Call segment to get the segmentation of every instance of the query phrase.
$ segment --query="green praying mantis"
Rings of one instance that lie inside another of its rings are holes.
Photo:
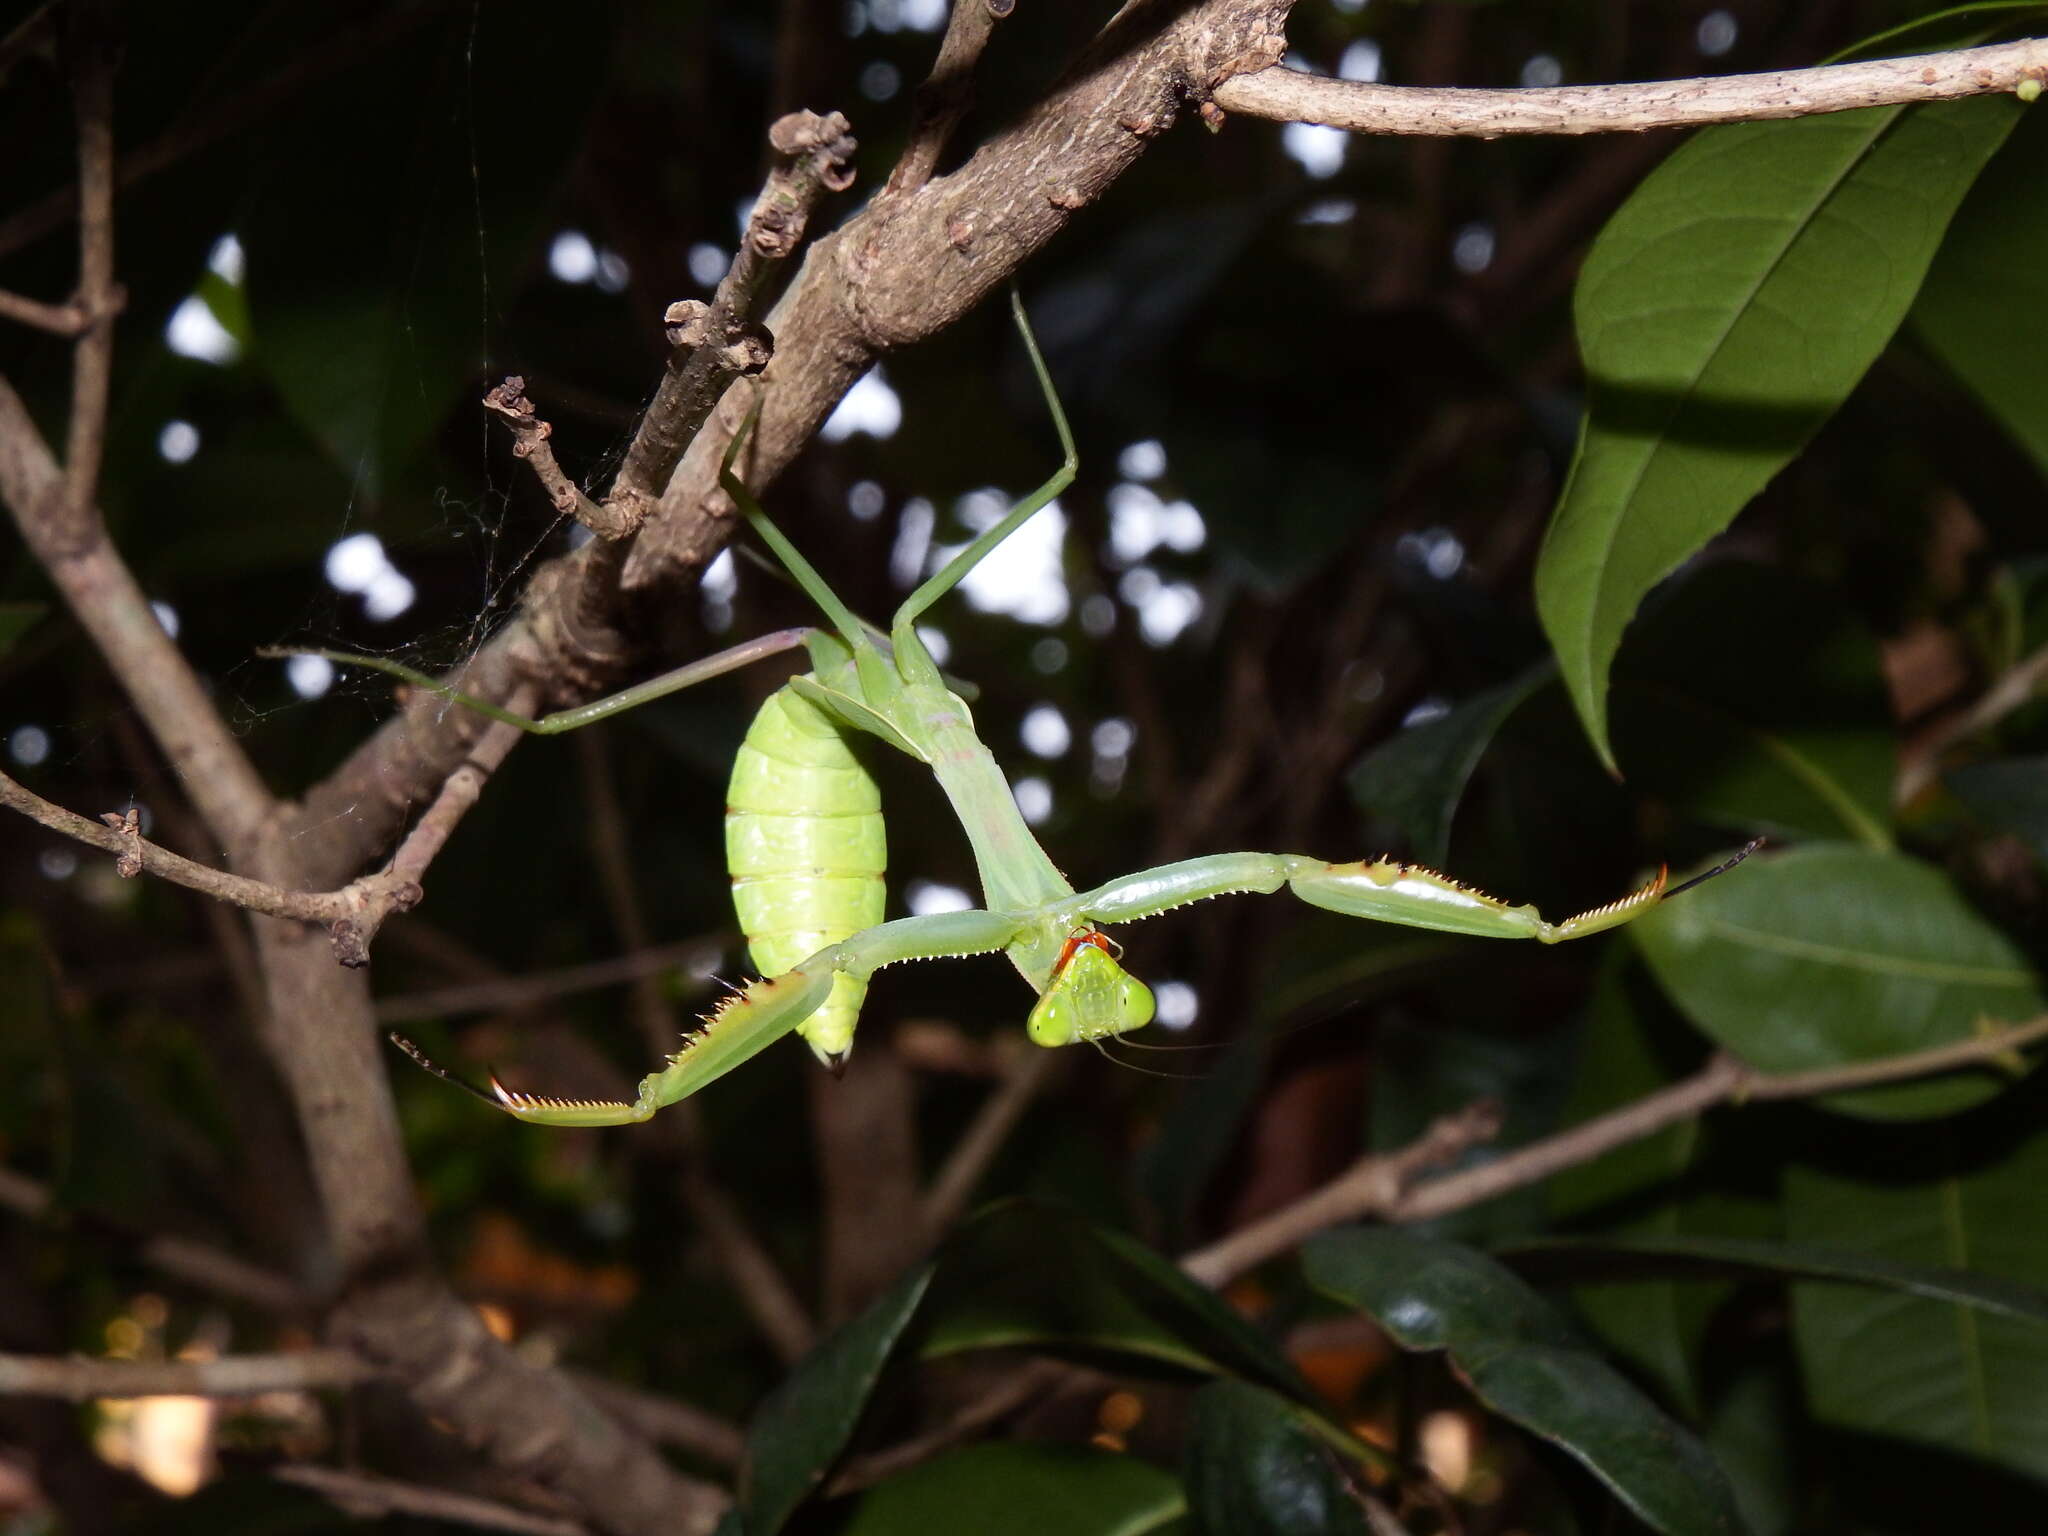
[[[510,1090],[493,1078],[489,1094],[464,1083],[394,1035],[419,1064],[530,1124],[588,1127],[638,1123],[709,1084],[794,1029],[829,1067],[845,1062],[869,977],[889,964],[1002,952],[1038,995],[1025,1025],[1033,1042],[1051,1047],[1121,1036],[1152,1021],[1153,993],[1121,967],[1118,947],[1102,930],[1223,894],[1289,891],[1313,905],[1351,916],[1462,935],[1561,942],[1621,927],[1688,887],[1735,866],[1756,844],[1686,884],[1668,890],[1665,873],[1622,899],[1555,923],[1419,866],[1385,859],[1336,864],[1303,854],[1223,853],[1155,866],[1078,893],[1039,846],[961,696],[949,685],[916,630],[917,621],[987,555],[1070,485],[1079,465],[1071,431],[1020,300],[1012,293],[1013,312],[1064,452],[1058,470],[912,592],[894,614],[885,642],[853,615],[732,472],[758,413],[758,402],[726,449],[719,482],[760,538],[829,620],[829,629],[786,630],[758,638],[592,703],[531,720],[393,661],[326,650],[307,653],[392,674],[491,718],[543,736],[575,729],[802,643],[813,665],[763,704],[739,752],[729,792],[725,837],[737,911],[762,978],[732,992],[628,1102],[556,1099]],[[885,848],[878,790],[849,745],[856,734],[873,735],[930,767],[972,847],[985,907],[883,921]]]

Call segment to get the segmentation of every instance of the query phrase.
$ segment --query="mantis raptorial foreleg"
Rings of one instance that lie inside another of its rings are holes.
[[[562,1127],[598,1127],[639,1123],[737,1067],[802,1024],[827,1001],[837,977],[865,981],[884,966],[911,961],[1000,952],[1015,939],[1022,920],[1018,915],[971,910],[913,917],[881,924],[819,951],[780,976],[751,982],[731,994],[683,1043],[664,1069],[642,1079],[635,1101],[571,1100],[527,1094],[508,1089],[492,1077],[489,1092],[475,1088],[432,1063],[413,1044],[394,1034],[393,1039],[424,1067],[528,1123]]]
[[[1666,873],[1619,900],[1557,922],[1546,921],[1532,905],[1515,906],[1418,865],[1386,860],[1332,863],[1301,855],[1233,853],[1191,859],[1126,876],[1080,895],[1071,905],[1076,920],[1110,924],[1151,917],[1191,902],[1231,893],[1273,894],[1285,886],[1306,902],[1341,914],[1425,929],[1480,937],[1529,938],[1548,944],[1589,936],[1630,922],[1668,897]],[[1754,842],[1700,879],[1726,871],[1759,845]]]

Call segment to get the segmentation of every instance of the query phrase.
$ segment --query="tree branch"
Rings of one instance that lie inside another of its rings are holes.
[[[1529,1185],[1725,1103],[1808,1098],[1972,1067],[1997,1066],[2022,1047],[2048,1038],[2048,1015],[2016,1026],[1931,1049],[1846,1066],[1783,1074],[1758,1073],[1728,1055],[1718,1055],[1697,1074],[1601,1116],[1479,1165],[1415,1184],[1417,1174],[1462,1154],[1498,1131],[1497,1112],[1489,1132],[1481,1105],[1440,1120],[1417,1142],[1391,1153],[1371,1154],[1318,1190],[1181,1259],[1183,1269],[1206,1285],[1219,1286],[1332,1225],[1369,1218],[1402,1223],[1433,1219]]]
[[[374,1373],[352,1354],[335,1350],[310,1350],[296,1353],[229,1356],[208,1360],[152,1361],[0,1354],[0,1394],[59,1398],[77,1403],[100,1398],[134,1398],[158,1396],[243,1397],[278,1391],[309,1391],[351,1386],[371,1378]]]
[[[340,964],[367,965],[369,945],[388,916],[418,904],[424,871],[521,733],[514,727],[495,723],[476,744],[469,759],[459,766],[385,869],[330,892],[297,891],[200,864],[142,838],[134,809],[125,818],[108,812],[98,824],[44,800],[0,772],[0,803],[53,830],[116,855],[120,874],[127,879],[149,872],[200,893],[266,915],[320,926],[328,932]],[[531,708],[531,692],[510,701],[513,709]]]
[[[1420,136],[1583,135],[1798,117],[1874,106],[1939,101],[2039,87],[2048,79],[2048,40],[2028,39],[1963,50],[1766,73],[1695,78],[1661,82],[1499,89],[1405,87],[1339,80],[1278,67],[1235,76],[1218,84],[1211,99],[1224,110],[1272,120],[1310,122],[1366,134]]]
[[[532,402],[525,397],[526,379],[515,375],[507,377],[484,396],[483,406],[506,422],[514,439],[514,456],[526,460],[558,513],[572,517],[601,539],[617,539],[632,532],[639,520],[590,499],[562,469],[551,448],[552,424],[538,417]]]
[[[824,192],[850,187],[855,142],[843,115],[796,111],[777,120],[769,130],[768,140],[777,160],[752,208],[745,236],[708,306],[698,301],[680,301],[666,313],[670,345],[677,349],[628,451],[606,502],[637,529],[682,454],[734,377],[760,372],[773,352],[773,334],[748,320],[764,279],[801,243],[810,215]]]
[[[0,319],[6,319],[63,337],[76,337],[90,325],[90,316],[76,301],[53,305],[0,289]]]
[[[757,490],[778,475],[880,353],[934,336],[970,311],[1119,178],[1192,99],[1202,99],[1229,74],[1276,63],[1285,50],[1284,22],[1293,0],[1135,0],[1124,7],[1050,92],[1016,123],[984,144],[963,166],[903,197],[881,198],[811,247],[797,276],[766,322],[776,337],[776,355],[763,375],[762,412],[750,448],[749,479]],[[745,409],[729,397],[715,410],[716,426],[698,433],[662,495],[660,513],[644,528],[624,571],[628,591],[657,589],[705,563],[726,540],[731,514],[716,484],[717,464]]]

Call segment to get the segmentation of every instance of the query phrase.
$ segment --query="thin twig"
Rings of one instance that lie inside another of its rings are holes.
[[[574,518],[598,537],[608,539],[622,538],[636,528],[638,519],[626,516],[623,511],[593,501],[561,468],[551,448],[552,425],[538,417],[533,404],[524,394],[526,379],[516,375],[507,377],[484,397],[483,406],[506,422],[514,437],[514,455],[528,462],[557,512]]]
[[[135,1398],[161,1396],[244,1397],[279,1391],[309,1391],[351,1386],[371,1378],[374,1374],[360,1359],[344,1351],[321,1349],[292,1353],[228,1356],[207,1360],[154,1361],[0,1354],[0,1395],[51,1397],[77,1402],[103,1398]]]
[[[275,1479],[313,1490],[356,1518],[373,1518],[389,1514],[403,1514],[528,1536],[588,1536],[589,1528],[573,1520],[528,1512],[470,1495],[343,1470],[311,1465],[284,1465],[273,1470]]]
[[[154,140],[122,155],[117,166],[118,186],[125,190],[170,168],[256,120],[280,104],[299,100],[317,81],[346,69],[451,8],[445,3],[407,4],[391,4],[382,16],[365,21],[352,15],[332,32],[307,44],[289,64],[240,94],[222,96],[204,92],[206,109],[182,120]],[[79,188],[65,185],[0,221],[0,257],[9,254],[65,225],[75,214],[79,204]],[[26,23],[6,43],[32,46],[30,27]],[[0,74],[4,74],[10,57],[0,46]]]
[[[494,720],[475,741],[468,757],[450,775],[383,871],[354,884],[368,887],[368,895],[357,911],[338,919],[328,928],[337,960],[347,967],[367,966],[370,946],[382,925],[392,914],[408,910],[421,900],[423,874],[480,796],[484,785],[525,733],[516,726]],[[529,685],[514,692],[504,706],[514,713],[525,714],[533,709],[537,693]]]
[[[954,0],[946,29],[930,73],[916,92],[912,124],[905,148],[885,187],[887,194],[899,194],[917,190],[930,179],[953,131],[973,101],[973,71],[993,32],[996,23],[1013,12],[1015,0]]]
[[[109,814],[99,823],[52,804],[0,772],[0,806],[6,806],[55,831],[117,856],[124,877],[148,872],[202,894],[262,914],[327,928],[343,963],[363,964],[367,941],[390,913],[416,904],[421,894],[415,877],[396,865],[329,892],[296,892],[190,860],[140,836],[138,819]],[[408,862],[407,868],[424,863],[424,843]]]
[[[680,1166],[679,1195],[751,1318],[786,1366],[802,1358],[816,1342],[816,1325],[774,1258],[711,1175],[708,1138],[698,1104],[685,1099],[645,1133],[666,1146]],[[618,797],[606,736],[588,730],[577,734],[579,760],[589,802],[592,847],[610,913],[622,939],[637,949],[646,946],[652,935],[634,876],[627,819]],[[636,984],[632,994],[633,1014],[651,1056],[658,1060],[670,1053],[684,1034],[684,1023],[669,996],[649,976]]]
[[[1301,1241],[1312,1232],[1392,1206],[1418,1174],[1453,1161],[1499,1134],[1503,1115],[1497,1103],[1484,1101],[1437,1119],[1419,1139],[1396,1151],[1366,1155],[1334,1180],[1298,1200],[1181,1259],[1182,1270],[1204,1285],[1219,1286]]]
[[[2000,676],[1973,705],[1916,743],[1901,765],[1893,802],[1903,807],[1919,796],[1939,775],[1942,757],[1950,747],[1991,727],[2010,713],[2032,700],[2048,679],[2048,645],[2034,651]]]
[[[0,319],[10,320],[68,338],[78,336],[90,323],[89,313],[76,302],[54,305],[0,289]]]
[[[2022,1047],[2048,1038],[2048,1015],[2019,1025],[1931,1049],[1846,1066],[1779,1074],[1756,1072],[1728,1055],[1717,1056],[1695,1075],[1601,1116],[1474,1167],[1415,1184],[1416,1175],[1488,1137],[1462,1134],[1454,1116],[1438,1121],[1422,1139],[1396,1152],[1370,1155],[1321,1188],[1182,1259],[1182,1268],[1207,1285],[1221,1285],[1332,1225],[1374,1217],[1391,1222],[1416,1222],[1446,1215],[1541,1180],[1725,1103],[1808,1098],[1972,1067],[1998,1066]]]
[[[954,1222],[1026,1109],[1065,1061],[1059,1053],[1019,1044],[996,1087],[988,1094],[973,1119],[954,1144],[926,1192],[919,1209],[919,1218],[928,1239],[937,1240]]]
[[[660,977],[703,955],[714,938],[702,936],[633,951],[598,961],[552,970],[449,985],[381,997],[375,1003],[378,1022],[388,1024],[474,1012],[511,1012],[579,993]]]
[[[73,79],[80,168],[80,276],[74,306],[86,319],[74,347],[73,386],[65,453],[66,494],[72,517],[82,523],[92,516],[104,443],[113,358],[114,322],[122,301],[114,270],[114,218],[113,45],[108,7],[99,0],[72,6],[70,47],[75,56]]]
[[[284,1316],[297,1316],[310,1309],[310,1300],[302,1289],[285,1277],[223,1251],[181,1236],[130,1234],[137,1243],[136,1257],[148,1267],[203,1292]],[[0,1166],[0,1206],[36,1221],[52,1214],[53,1198],[48,1186],[17,1172]],[[66,1211],[64,1217],[75,1222],[85,1218]]]
[[[1279,66],[1233,77],[1216,86],[1212,100],[1225,110],[1273,120],[1318,123],[1364,134],[1418,136],[1582,135],[1797,117],[1879,106],[1950,100],[2018,90],[2025,81],[2048,82],[2048,40],[2027,39],[1964,50],[1782,71],[1655,82],[1503,89],[1391,86],[1314,76]]]
[[[777,160],[753,206],[745,235],[710,304],[681,300],[666,315],[670,343],[676,350],[607,497],[607,505],[636,527],[653,507],[681,455],[733,378],[764,369],[772,355],[773,336],[750,318],[764,280],[801,242],[811,213],[824,192],[843,190],[852,182],[851,161],[856,145],[844,116],[800,111],[779,118],[769,129],[769,142]]]
[[[36,555],[135,706],[217,838],[232,851],[244,847],[275,803],[192,669],[156,619],[146,597],[110,543],[96,509],[71,504],[60,469],[18,394],[0,377],[0,493],[31,551]]]
[[[826,1495],[834,1498],[875,1485],[976,1436],[1040,1397],[1081,1377],[1092,1379],[1093,1375],[1063,1362],[1039,1359],[1027,1362],[932,1430],[852,1461],[829,1484]]]

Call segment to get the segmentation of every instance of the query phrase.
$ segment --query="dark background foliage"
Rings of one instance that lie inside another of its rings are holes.
[[[1558,917],[1766,834],[1787,849],[1699,894],[1701,913],[1786,933],[1818,914],[1859,954],[1919,951],[2007,979],[1858,991],[1847,967],[1757,969],[1683,923],[1551,951],[1366,927],[1277,898],[1222,900],[1126,931],[1129,967],[1193,1006],[1189,1028],[1031,1066],[1037,1091],[973,1188],[973,1203],[1028,1197],[954,1237],[926,1302],[889,1300],[927,1248],[907,1205],[1008,1081],[1027,992],[993,959],[900,969],[875,982],[853,1074],[837,1087],[786,1042],[705,1092],[694,1137],[523,1128],[388,1058],[440,1260],[527,1352],[746,1421],[786,1373],[678,1186],[708,1175],[826,1328],[862,1313],[872,1363],[899,1353],[855,1447],[895,1443],[1021,1367],[972,1346],[1063,1337],[1084,1362],[995,1438],[801,1518],[875,1531],[971,1525],[1065,1487],[1053,1528],[1090,1531],[1194,1498],[1201,1529],[1344,1529],[1373,1484],[1420,1530],[1606,1530],[1635,1514],[1683,1530],[1616,1470],[1465,1354],[1399,1353],[1371,1326],[1423,1251],[1321,1252],[1258,1270],[1211,1317],[1089,1226],[1170,1256],[1201,1247],[1482,1096],[1501,1102],[1506,1148],[1668,1085],[1719,1043],[1777,1071],[1919,1047],[2038,1008],[2045,717],[2027,702],[1961,736],[1946,727],[2043,642],[2043,443],[2039,250],[2040,125],[2024,122],[1963,211],[1915,315],[1797,460],[1650,600],[1615,662],[1613,780],[1587,742],[1534,617],[1531,577],[1584,398],[1569,300],[1586,243],[1679,136],[1489,142],[1355,138],[1315,177],[1273,124],[1233,119],[1217,135],[1178,125],[1020,277],[1081,445],[1059,558],[1065,616],[1032,623],[951,601],[932,618],[1004,770],[1044,784],[1044,843],[1077,884],[1231,847],[1418,858]],[[120,344],[102,499],[115,539],[272,786],[318,780],[391,708],[386,681],[358,671],[306,700],[258,647],[312,642],[447,667],[494,629],[569,530],[476,403],[499,376],[523,374],[571,475],[601,491],[662,366],[661,310],[707,291],[763,170],[762,125],[790,107],[845,110],[861,142],[857,185],[820,210],[827,228],[889,174],[936,37],[915,4],[504,4],[132,6],[120,18],[118,141],[147,162],[119,199]],[[1584,1325],[1571,1349],[1701,1434],[1757,1530],[1913,1531],[2039,1511],[2048,1463],[2048,1333],[1967,1301],[1818,1282],[1789,1260],[1681,1271],[1536,1241],[1747,1239],[2048,1285],[2038,1084],[1986,1073],[1868,1099],[1731,1108],[1429,1225],[1428,1240],[1502,1250]],[[49,1215],[0,1221],[0,1345],[32,1353],[284,1348],[278,1320],[150,1271],[137,1237],[172,1231],[320,1287],[322,1239],[296,1128],[251,1026],[235,919],[12,817],[0,824],[0,1146],[8,1171],[54,1192]],[[620,985],[457,1008],[423,994],[661,947],[643,984],[698,1012],[744,970],[720,868],[723,779],[751,708],[779,680],[772,665],[512,756],[374,956],[377,996],[435,1055],[546,1092],[616,1094],[653,1063]],[[881,618],[903,591],[901,550],[963,540],[962,497],[1026,492],[1058,455],[1001,305],[882,365],[901,425],[811,446],[767,496],[781,523],[858,611]],[[1908,3],[1730,4],[1731,47],[1703,55],[1701,6],[1316,4],[1290,22],[1299,59],[1327,73],[1367,42],[1397,84],[1599,80],[1805,65],[1916,12]],[[25,552],[0,555],[6,767],[44,797],[91,814],[139,801],[173,847],[200,835],[129,705]],[[506,1495],[383,1390],[240,1404],[217,1427],[221,1478],[185,1505],[144,1505],[148,1529],[314,1529],[345,1518],[260,1474],[279,1460],[325,1460]],[[56,59],[30,48],[0,75],[0,284],[56,296],[72,285],[70,101]],[[959,147],[1036,101],[1109,8],[1026,4],[997,31]],[[91,1526],[100,1495],[67,1492],[56,1447],[107,1415],[0,1408],[14,1519]],[[894,887],[974,887],[966,843],[915,766],[881,758]],[[743,560],[729,600],[678,592],[657,621],[678,658],[812,615],[788,585]],[[382,620],[323,573],[338,540],[373,533],[415,595]],[[12,329],[0,365],[60,441],[68,347]],[[814,1135],[816,1096],[846,1091],[884,1105],[863,1159]],[[1078,1313],[1055,1327],[1036,1298],[1002,1322],[999,1277],[1050,1258]],[[181,355],[166,338],[195,294],[233,342],[226,362]],[[793,1415],[802,1466],[853,1427],[854,1406]],[[1203,534],[1135,553],[1145,519],[1184,502]],[[1438,1475],[1363,1471],[1342,1425]],[[1069,741],[1038,756],[1019,731],[1050,709]],[[622,816],[630,868],[608,861],[596,825]],[[196,454],[166,455],[169,422],[196,429]]]

